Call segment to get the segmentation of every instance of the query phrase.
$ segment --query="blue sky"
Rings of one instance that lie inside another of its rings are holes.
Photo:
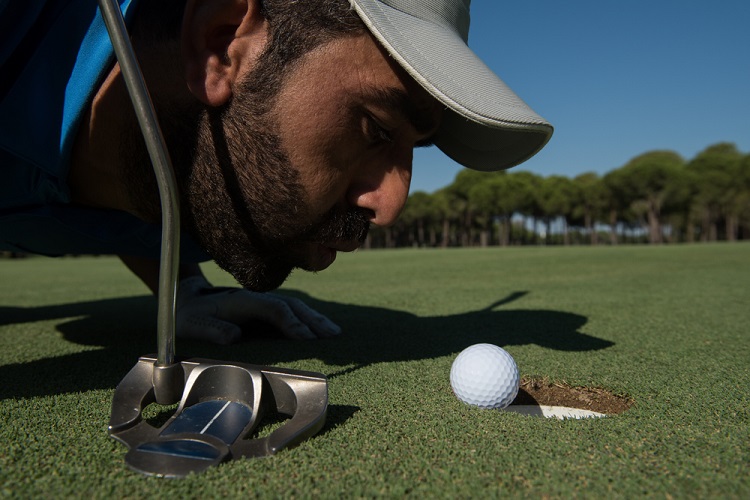
[[[590,170],[602,174],[619,167],[643,152],[659,149],[674,150],[689,159],[709,145],[724,141],[734,142],[741,151],[750,153],[750,1],[746,0],[633,0],[629,2],[540,0],[531,1],[473,0],[469,46],[526,102],[555,126],[555,135],[543,151],[514,170],[527,170],[542,175],[574,176]],[[415,151],[412,191],[432,192],[451,183],[461,167],[434,148]]]

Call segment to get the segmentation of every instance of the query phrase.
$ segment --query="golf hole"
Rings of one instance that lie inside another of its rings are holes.
[[[566,384],[554,382],[544,379],[522,379],[516,399],[504,410],[526,415],[562,419],[598,418],[622,413],[632,407],[634,403],[630,398],[614,394],[604,389],[599,388],[573,387]]]

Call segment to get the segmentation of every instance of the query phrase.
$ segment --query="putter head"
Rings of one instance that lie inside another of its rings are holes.
[[[124,461],[134,470],[149,475],[169,477],[182,477],[192,472],[196,473],[227,460],[243,457],[263,457],[273,455],[281,449],[292,446],[316,434],[324,426],[328,402],[327,379],[321,374],[239,363],[193,358],[177,362],[184,374],[184,389],[178,408],[164,425],[156,427],[141,418],[143,409],[157,400],[154,391],[156,356],[143,356],[116,388],[109,427],[110,436],[129,447]],[[292,417],[265,438],[250,438],[267,410]]]

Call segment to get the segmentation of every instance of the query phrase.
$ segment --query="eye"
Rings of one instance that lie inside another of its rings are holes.
[[[366,114],[364,117],[363,127],[365,136],[370,143],[375,144],[391,143],[394,140],[391,132],[381,125],[370,115]]]

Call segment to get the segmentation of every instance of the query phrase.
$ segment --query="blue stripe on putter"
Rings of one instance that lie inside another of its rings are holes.
[[[148,442],[137,447],[136,450],[140,452],[152,453],[177,457],[182,457],[200,460],[215,461],[220,458],[221,452],[211,444],[195,440],[187,439],[179,439],[177,440]]]
[[[195,404],[184,409],[167,428],[159,434],[163,437],[181,433],[206,434],[211,435],[221,440],[228,445],[232,444],[240,435],[252,418],[252,410],[247,406],[239,402],[220,400],[211,400]]]

